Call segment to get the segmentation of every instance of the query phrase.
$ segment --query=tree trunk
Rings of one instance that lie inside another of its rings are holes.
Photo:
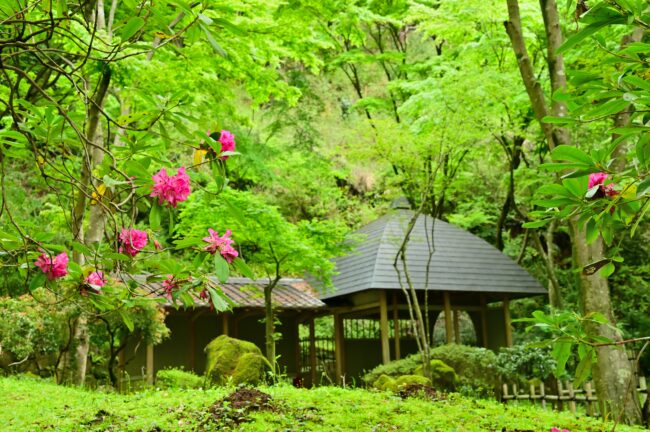
[[[273,371],[275,372],[275,327],[273,306],[272,299],[272,291],[275,285],[275,283],[267,285],[264,289],[265,311],[265,338],[266,358],[273,367]]]
[[[593,376],[599,400],[604,401],[606,409],[610,415],[616,417],[620,415],[623,422],[631,424],[641,424],[641,407],[636,391],[636,385],[633,367],[627,356],[626,349],[604,346],[597,349],[597,361],[594,367]],[[615,325],[615,319],[613,315],[610,294],[607,280],[596,274],[590,276],[581,272],[579,277],[580,281],[580,292],[585,314],[590,313],[600,313],[606,317],[611,325]],[[597,238],[593,243],[588,245],[584,242],[574,242],[574,257],[578,268],[583,268],[585,264],[597,261],[602,259],[604,246],[601,238]],[[620,334],[608,325],[592,325],[586,329],[593,336],[605,337],[614,341],[622,340]],[[578,228],[575,220],[571,222],[571,228],[574,239],[586,237],[584,228]]]
[[[627,385],[626,377],[633,375],[632,364],[627,360],[625,350],[604,346],[597,350],[597,364],[593,371],[594,379],[599,400],[608,401],[609,408],[614,410],[614,415],[622,414],[621,419],[627,423],[641,423],[641,414],[636,389]],[[537,80],[528,55],[522,34],[518,0],[507,0],[508,5],[509,19],[504,25],[509,36],[516,56],[523,81],[530,98],[533,109],[547,139],[549,150],[560,144],[571,145],[569,131],[565,128],[542,122],[541,119],[549,112],[542,89]],[[566,85],[566,77],[562,56],[555,54],[563,39],[555,0],[540,0],[540,4],[547,38],[547,63],[553,91],[562,90]],[[607,280],[597,273],[591,276],[581,275],[578,280],[584,313],[600,312],[612,322],[614,322]],[[588,244],[585,230],[578,227],[573,219],[570,223],[575,268],[581,269],[603,256],[603,238],[597,238],[592,244]],[[594,326],[588,330],[592,336],[600,336],[615,340],[620,340],[620,336],[607,326]],[[552,106],[552,114],[563,117],[566,113],[566,105],[555,101]]]

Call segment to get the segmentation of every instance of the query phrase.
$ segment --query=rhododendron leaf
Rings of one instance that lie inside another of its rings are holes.
[[[187,237],[187,238],[180,239],[175,241],[176,249],[182,249],[194,246],[202,245],[204,243],[202,239],[200,238],[191,237]]]
[[[235,258],[232,263],[235,269],[243,276],[252,279],[254,279],[254,274],[252,270],[246,263],[243,259],[239,258]]]
[[[587,190],[587,191],[585,194],[585,198],[589,199],[594,197],[596,194],[600,189],[600,184],[599,184]]]
[[[223,283],[227,282],[229,275],[229,267],[227,261],[219,253],[215,253],[214,258],[214,267],[215,273],[218,279]]]
[[[559,161],[565,161],[574,162],[587,165],[593,165],[593,161],[590,156],[583,151],[573,146],[564,145],[560,145],[555,148],[551,153],[552,159]]]
[[[152,230],[156,230],[160,227],[161,219],[161,207],[158,205],[154,203],[150,211],[149,216],[149,223],[150,227]]]
[[[103,256],[104,258],[117,260],[122,261],[130,261],[130,259],[127,255],[120,253],[114,252],[104,253]]]
[[[39,271],[35,273],[34,273],[30,281],[29,288],[30,292],[45,285],[46,278],[45,274]]]
[[[606,278],[613,274],[615,270],[615,266],[611,261],[604,266],[602,267],[600,271],[600,275],[604,278]]]
[[[227,301],[225,296],[219,291],[219,292],[211,286],[207,285],[207,289],[210,296],[210,299],[216,311],[224,311],[230,309],[230,305]]]
[[[587,223],[586,228],[586,239],[588,244],[591,244],[598,236],[599,232],[598,228],[594,219],[590,219]]]
[[[650,176],[648,177],[642,181],[641,181],[637,187],[636,196],[639,197],[645,196],[646,194],[650,194]]]
[[[83,274],[83,270],[79,264],[71,260],[68,264],[68,273],[72,279],[81,279]]]
[[[129,19],[129,20],[122,28],[120,35],[123,42],[129,39],[133,36],[144,26],[145,22],[143,18],[135,16]]]
[[[557,365],[555,371],[555,377],[561,377],[565,372],[566,364],[571,354],[572,342],[557,341],[553,346],[552,355],[556,359]]]

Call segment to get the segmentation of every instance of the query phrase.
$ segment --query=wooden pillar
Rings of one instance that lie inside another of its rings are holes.
[[[222,334],[228,336],[230,336],[229,332],[230,332],[229,324],[230,322],[230,313],[228,312],[223,312],[222,315]]]
[[[504,316],[505,326],[506,346],[511,347],[513,343],[512,338],[512,333],[511,320],[509,306],[509,298],[506,296],[503,301],[503,310]]]
[[[189,357],[188,361],[189,365],[189,371],[195,371],[195,366],[196,366],[195,362],[196,344],[195,321],[195,317],[191,317],[189,325]]]
[[[154,348],[153,344],[148,344],[146,348],[146,383],[153,386],[154,378]]]
[[[316,383],[317,377],[317,361],[316,352],[315,333],[315,329],[314,318],[312,314],[309,323],[309,344],[310,370],[311,384],[313,387]]]
[[[481,302],[481,323],[482,331],[483,347],[488,349],[488,345],[487,310],[487,305],[486,298],[483,293],[480,298]]]
[[[452,343],[453,338],[452,333],[453,333],[452,322],[450,298],[449,292],[443,292],[443,296],[445,319],[446,343],[448,344]]]
[[[460,330],[459,317],[460,311],[454,309],[453,314],[454,338],[456,344],[460,344],[461,343]]]
[[[393,293],[392,300],[394,332],[394,343],[395,359],[398,360],[401,358],[400,333],[399,316],[398,304],[397,299],[397,293],[395,290]]]
[[[337,382],[342,382],[342,377],[345,372],[345,368],[344,361],[345,357],[344,350],[344,340],[343,323],[343,319],[341,315],[337,313],[338,314],[334,314],[334,325],[335,347],[335,364],[336,378],[335,376]]]
[[[387,307],[386,290],[379,290],[380,310],[380,335],[381,339],[382,359],[383,364],[386,364],[390,362],[389,329],[388,326],[388,314]]]

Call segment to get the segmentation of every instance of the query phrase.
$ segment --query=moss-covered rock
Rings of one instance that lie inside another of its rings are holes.
[[[402,387],[415,384],[420,385],[425,385],[427,386],[431,384],[430,380],[424,376],[418,375],[406,375],[398,377],[395,381],[395,386],[397,391]]]
[[[387,375],[383,374],[371,385],[375,388],[381,390],[387,390],[394,391],[396,387],[395,379]]]
[[[431,365],[431,382],[434,388],[444,390],[451,391],[455,390],[459,380],[459,378],[454,369],[442,361],[434,358],[430,363]],[[421,365],[414,372],[416,375],[423,376],[423,369]]]
[[[209,343],[204,350],[207,356],[205,376],[208,384],[213,384],[222,385],[231,382],[236,385],[243,384],[249,384],[254,385],[259,383],[263,376],[266,362],[259,348],[253,343],[229,337],[225,335],[221,335]]]

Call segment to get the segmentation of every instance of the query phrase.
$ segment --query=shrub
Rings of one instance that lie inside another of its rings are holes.
[[[395,385],[395,379],[387,375],[383,374],[375,380],[372,384],[373,387],[380,390],[390,390],[394,389]]]
[[[501,348],[497,357],[497,365],[500,374],[505,381],[523,384],[534,379],[545,380],[552,375],[556,365],[554,358],[550,355],[550,348],[534,348],[523,345],[517,345],[512,347],[507,347]]]
[[[161,388],[168,389],[193,389],[200,388],[203,383],[203,379],[199,376],[191,372],[175,368],[161,370],[156,373],[156,385]]]
[[[361,380],[368,384],[372,384],[379,379],[381,375],[385,375],[389,377],[397,377],[399,376],[413,374],[417,367],[421,365],[420,355],[414,354],[402,359],[393,361],[387,364],[383,364],[376,367],[364,375]]]
[[[386,391],[397,391],[402,387],[415,384],[420,385],[430,385],[431,383],[429,379],[420,375],[404,375],[394,378],[384,374],[379,377],[373,384],[373,388]]]

